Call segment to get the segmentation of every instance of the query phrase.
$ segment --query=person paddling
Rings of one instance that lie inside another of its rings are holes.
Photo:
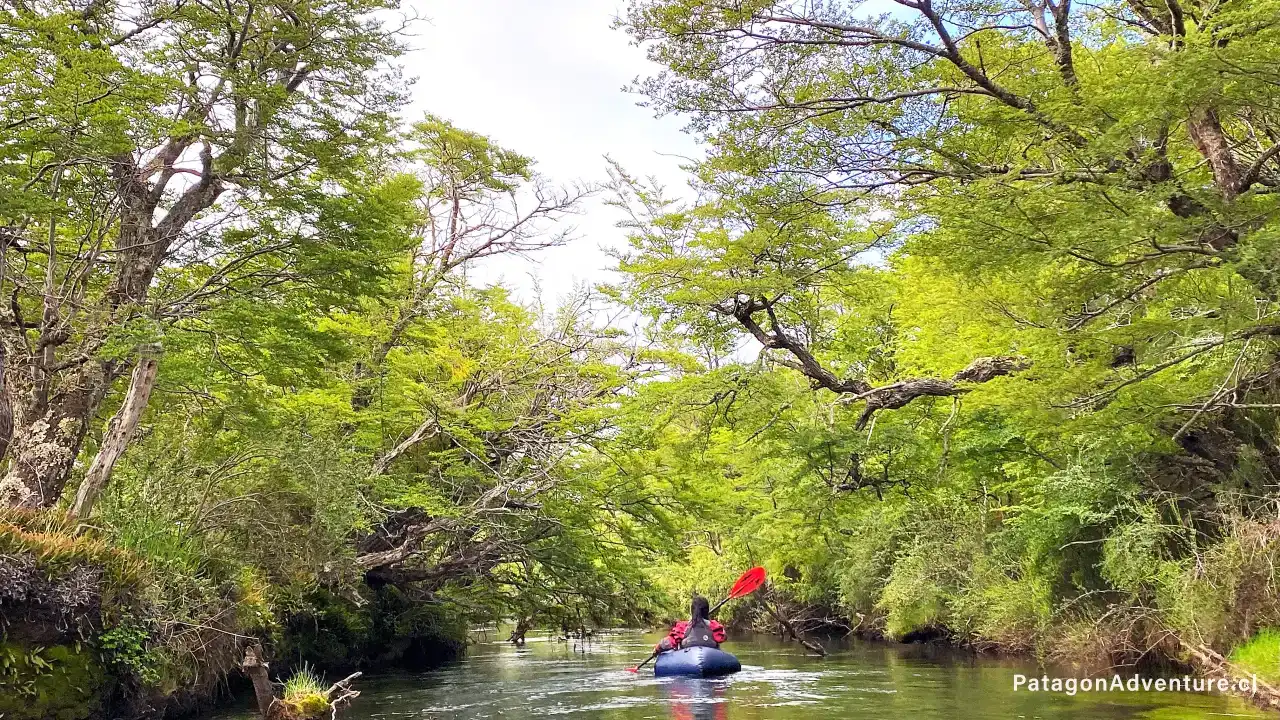
[[[709,618],[727,602],[750,595],[765,583],[766,573],[763,567],[753,567],[737,579],[726,598],[709,609],[707,599],[695,594],[691,607],[691,620],[677,623],[663,640],[656,645],[650,656],[637,666],[625,668],[629,673],[638,673],[640,669],[666,652],[683,648],[705,647],[719,651],[719,643],[726,641],[723,625]],[[719,668],[719,674],[736,671],[741,668],[736,658],[721,651],[729,661]],[[706,668],[699,666],[697,674],[707,676]],[[690,673],[668,672],[667,674],[696,674]],[[655,674],[662,674],[655,668]]]
[[[720,643],[726,640],[725,628],[717,621],[710,618],[710,605],[706,598],[695,594],[691,604],[690,620],[677,622],[666,636],[655,647],[655,654],[680,648],[697,647],[719,648]]]

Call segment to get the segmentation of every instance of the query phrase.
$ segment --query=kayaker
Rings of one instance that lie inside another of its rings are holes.
[[[707,599],[699,595],[694,595],[691,605],[690,620],[677,622],[667,635],[655,647],[655,654],[680,648],[699,647],[719,648],[720,643],[726,640],[725,628],[718,622],[709,618],[710,607]]]

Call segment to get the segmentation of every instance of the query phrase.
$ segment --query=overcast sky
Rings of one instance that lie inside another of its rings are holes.
[[[699,152],[694,140],[681,132],[682,122],[673,118],[654,119],[652,111],[636,105],[640,97],[622,92],[623,85],[657,70],[638,48],[631,46],[625,33],[611,28],[613,17],[623,9],[620,0],[411,0],[410,6],[427,20],[415,29],[406,63],[409,76],[417,76],[409,118],[430,112],[465,128],[486,134],[500,144],[536,159],[539,171],[553,181],[604,181],[607,154],[636,176],[656,175],[673,192],[687,193],[685,175],[678,166]],[[533,261],[491,261],[472,277],[484,283],[502,279],[524,301],[536,300],[535,277],[548,307],[579,284],[607,281],[610,260],[600,248],[625,244],[622,231],[614,227],[619,215],[596,198],[585,205],[585,213],[571,220],[581,238],[568,246],[544,252]]]

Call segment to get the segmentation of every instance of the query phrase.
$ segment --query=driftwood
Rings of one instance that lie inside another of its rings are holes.
[[[762,596],[764,601],[763,605],[767,611],[782,627],[787,635],[798,642],[809,651],[823,657],[827,655],[826,651],[818,642],[807,639],[802,632],[797,629],[792,621],[783,614],[777,604],[773,595],[771,586]]]
[[[266,720],[314,720],[314,715],[301,716],[290,704],[276,695],[269,678],[269,665],[264,661],[265,655],[260,643],[247,648],[241,667],[253,684],[260,715]],[[356,672],[330,686],[322,695],[331,718],[336,718],[338,709],[358,697],[361,693],[351,688],[351,684],[362,676],[362,672]]]
[[[1196,645],[1180,640],[1182,646],[1202,674],[1211,678],[1224,678],[1231,681],[1250,676],[1255,690],[1250,699],[1254,702],[1265,707],[1280,708],[1280,690],[1257,678],[1235,666],[1219,653],[1203,645]]]
[[[269,712],[276,699],[269,677],[268,665],[265,661],[265,656],[261,645],[256,644],[246,649],[245,656],[242,662],[242,669],[252,682],[259,711],[263,718],[268,717]]]
[[[332,717],[336,717],[338,708],[349,703],[360,695],[359,691],[351,689],[351,683],[362,676],[362,672],[355,672],[338,682],[333,684],[325,693],[325,697],[329,704],[332,711]]]

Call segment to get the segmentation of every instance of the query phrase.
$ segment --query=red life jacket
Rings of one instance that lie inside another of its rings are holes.
[[[697,632],[699,628],[694,628],[694,637],[689,637],[689,621],[680,621],[672,628],[667,637],[669,644],[673,648],[700,646],[716,647],[727,639],[724,627],[717,621],[711,619],[708,624],[710,638],[710,642]]]

